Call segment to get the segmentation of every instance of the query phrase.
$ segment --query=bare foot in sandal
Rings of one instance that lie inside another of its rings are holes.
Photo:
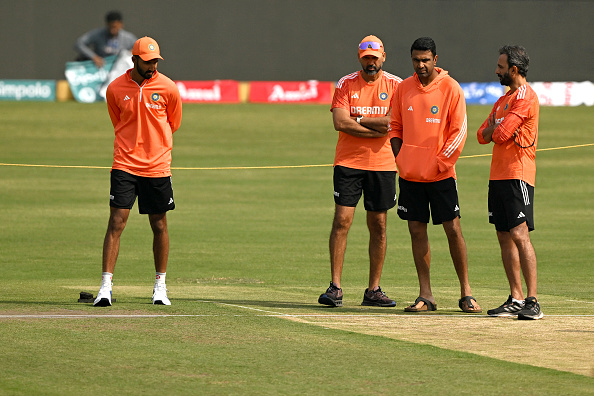
[[[462,311],[466,313],[481,313],[482,309],[478,304],[476,300],[473,296],[465,296],[459,300],[459,306]]]
[[[405,313],[406,312],[419,312],[434,311],[438,308],[436,303],[424,298],[419,296],[415,301],[415,303],[409,306],[404,308]]]

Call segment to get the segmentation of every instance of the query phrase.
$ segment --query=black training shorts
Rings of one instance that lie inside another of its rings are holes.
[[[460,216],[460,212],[457,189],[457,184],[455,178],[450,178],[435,182],[411,182],[399,177],[399,187],[400,189],[397,212],[400,218],[404,220],[416,221],[424,223],[428,223],[431,216],[434,225],[441,224],[446,221],[450,221]]]
[[[509,231],[513,228],[525,222],[530,232],[534,229],[534,213],[533,209],[534,193],[534,187],[519,179],[514,179],[510,180],[489,180],[488,202],[489,222],[495,225],[496,230],[504,232]]]
[[[336,165],[334,168],[334,174],[333,178],[334,186],[334,200],[337,205],[351,207],[355,207],[364,193],[364,206],[366,211],[386,211],[394,207],[396,203],[395,171],[375,171],[359,170]]]
[[[114,168],[111,172],[110,207],[125,209],[131,209],[138,195],[138,205],[140,214],[159,214],[164,213],[175,208],[173,196],[172,184],[170,176],[157,178],[152,178],[137,176]]]

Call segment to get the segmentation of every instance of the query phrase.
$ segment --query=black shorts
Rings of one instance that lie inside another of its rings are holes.
[[[401,219],[428,223],[431,216],[434,225],[441,224],[446,221],[450,221],[460,216],[460,211],[457,190],[457,181],[453,178],[449,178],[441,181],[424,183],[420,182],[412,182],[399,178],[399,186],[400,190],[397,213]]]
[[[519,179],[514,179],[510,180],[489,180],[488,202],[489,222],[495,225],[496,230],[504,232],[509,231],[513,228],[525,222],[530,232],[534,229],[534,213],[533,209],[534,193],[534,187]]]
[[[157,178],[152,178],[137,176],[114,168],[111,172],[110,207],[125,209],[131,209],[138,195],[138,205],[140,214],[157,214],[164,213],[175,208],[173,196],[172,184],[170,176]]]
[[[386,211],[394,207],[396,203],[395,171],[374,171],[360,170],[339,166],[335,166],[333,179],[334,185],[334,200],[337,205],[351,207],[355,207],[364,193],[364,206],[366,211]]]

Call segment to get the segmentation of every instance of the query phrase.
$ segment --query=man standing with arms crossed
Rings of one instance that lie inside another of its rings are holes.
[[[386,250],[386,232],[387,210],[395,206],[396,199],[395,180],[396,168],[387,134],[391,98],[401,79],[382,70],[385,59],[385,53],[382,41],[371,34],[362,40],[358,48],[358,58],[363,70],[344,76],[337,84],[331,108],[335,130],[339,131],[334,164],[334,185],[335,213],[329,242],[332,280],[328,289],[317,299],[320,304],[332,306],[342,306],[343,295],[341,285],[341,278],[348,233],[353,221],[356,205],[364,193],[364,206],[367,212],[367,223],[370,234],[369,249],[370,267],[368,288],[364,291],[363,306],[395,307],[395,301],[387,297],[379,286]]]
[[[539,115],[539,103],[537,95],[526,82],[526,77],[529,66],[529,57],[524,47],[507,45],[500,48],[496,72],[501,84],[509,87],[509,91],[496,102],[491,112],[477,132],[478,141],[482,144],[494,143],[490,174],[488,200],[489,222],[495,225],[505,271],[511,291],[507,301],[499,307],[488,311],[488,315],[509,317],[518,315],[518,319],[536,320],[544,317],[537,299],[537,262],[535,252],[528,233],[534,229],[533,203],[536,167],[535,162]],[[524,299],[521,277],[521,271],[526,282],[528,298]]]
[[[437,306],[431,290],[430,277],[430,249],[427,231],[427,225],[431,216],[435,225],[442,224],[448,240],[450,252],[460,284],[461,292],[459,306],[464,312],[475,313],[483,312],[472,295],[468,279],[467,251],[460,224],[460,212],[457,190],[455,164],[463,148],[467,134],[466,105],[462,89],[446,70],[436,67],[437,56],[435,42],[429,36],[416,39],[411,48],[411,56],[415,74],[402,82],[392,100],[392,111],[389,136],[400,174],[399,182],[400,190],[398,216],[407,221],[412,243],[413,256],[420,285],[420,293],[414,304],[404,308],[408,312],[435,311]]]
[[[102,282],[98,295],[94,302],[95,306],[111,306],[112,278],[119,251],[120,237],[126,225],[133,204],[138,196],[139,212],[148,215],[153,234],[153,250],[156,276],[152,300],[154,304],[171,305],[167,295],[165,280],[169,249],[169,238],[167,226],[166,212],[175,208],[171,180],[171,164],[172,134],[180,127],[182,115],[182,105],[179,92],[172,80],[156,71],[158,60],[162,59],[157,41],[149,37],[143,37],[135,42],[132,50],[134,67],[108,85],[106,96],[108,110],[115,131],[114,158],[111,174],[110,205],[110,216],[103,247]]]

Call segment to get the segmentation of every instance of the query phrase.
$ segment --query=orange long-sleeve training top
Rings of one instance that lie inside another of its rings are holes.
[[[483,123],[477,132],[477,138],[480,144],[487,144],[483,136],[483,131],[488,125],[488,119],[495,112],[495,121],[498,125],[491,136],[494,143],[490,174],[490,180],[500,180],[519,179],[534,187],[536,173],[535,154],[538,141],[537,140],[539,116],[539,101],[536,93],[528,84],[524,84],[512,93],[508,92],[495,103],[488,117]],[[519,133],[514,144],[513,134],[519,128]],[[518,145],[525,147],[521,149]]]
[[[461,153],[467,137],[467,128],[466,105],[463,91],[458,83],[443,69],[435,67],[439,74],[431,83],[424,87],[416,74],[404,80],[398,87],[392,101],[392,111],[389,132],[390,139],[396,137],[402,139],[403,143],[396,160],[400,177],[406,180],[416,182],[431,182],[443,180],[452,177],[456,179],[455,164]]]
[[[172,141],[172,135],[181,126],[182,106],[179,90],[172,80],[156,71],[150,79],[145,80],[140,87],[130,76],[131,69],[110,83],[107,89],[106,97],[109,114],[114,128],[115,137],[114,142],[114,159],[112,169],[119,169],[138,176],[149,177],[163,177],[170,176]]]

